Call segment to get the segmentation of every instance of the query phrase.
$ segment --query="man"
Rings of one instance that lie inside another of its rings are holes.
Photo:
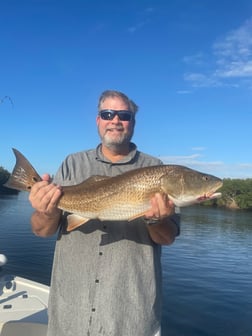
[[[156,194],[150,202],[150,209],[146,212],[145,217],[130,222],[124,221],[115,222],[92,220],[70,233],[66,231],[66,216],[56,207],[62,192],[59,185],[71,185],[79,183],[93,175],[114,176],[133,169],[141,167],[162,164],[160,160],[140,152],[131,141],[135,125],[135,116],[138,106],[121,92],[107,90],[100,96],[98,107],[98,114],[96,121],[101,143],[96,149],[76,153],[68,156],[59,169],[52,185],[49,174],[43,175],[43,181],[35,184],[30,192],[30,201],[35,210],[31,219],[33,232],[40,236],[50,236],[59,229],[58,239],[56,244],[50,294],[48,336],[99,336],[149,336],[160,335],[161,305],[161,266],[160,257],[162,244],[171,244],[179,232],[179,216],[175,214],[174,205],[163,194]]]

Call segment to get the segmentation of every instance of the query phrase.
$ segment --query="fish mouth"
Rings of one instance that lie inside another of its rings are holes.
[[[198,203],[203,202],[209,200],[220,198],[222,195],[222,193],[221,192],[217,192],[218,189],[222,187],[223,183],[223,181],[219,179],[215,185],[209,190],[202,195],[197,198],[197,201]]]
[[[213,192],[215,193],[211,193],[205,194],[197,198],[197,202],[203,202],[205,201],[214,199],[219,198],[222,196],[222,193],[218,192]]]

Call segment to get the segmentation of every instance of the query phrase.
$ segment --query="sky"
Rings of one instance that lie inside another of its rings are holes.
[[[124,92],[139,106],[133,140],[141,151],[160,158],[167,164],[179,164],[224,178],[252,178],[252,0],[231,1],[227,0],[106,0],[0,0],[0,165],[11,172],[16,162],[11,148],[16,148],[24,154],[40,174],[47,173],[54,174],[65,157],[71,153],[96,147],[99,142],[96,126],[97,104],[100,94],[108,88]]]

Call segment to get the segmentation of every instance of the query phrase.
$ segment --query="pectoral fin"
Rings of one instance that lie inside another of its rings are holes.
[[[143,213],[139,213],[135,215],[130,217],[128,220],[128,221],[132,221],[138,218],[143,217],[144,217],[145,213],[146,212],[141,212]]]
[[[67,223],[68,221],[67,231],[69,232],[86,223],[90,220],[89,218],[85,218],[75,214],[72,214],[67,216]]]

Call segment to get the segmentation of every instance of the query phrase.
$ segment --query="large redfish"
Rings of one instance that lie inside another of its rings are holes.
[[[222,186],[222,180],[214,176],[196,171],[186,167],[178,165],[160,165],[136,169],[114,177],[98,176],[94,176],[77,185],[67,186],[62,186],[63,194],[58,203],[58,208],[71,213],[68,217],[68,232],[92,219],[109,220],[113,221],[130,220],[143,216],[146,211],[150,208],[150,199],[157,193],[164,193],[173,201],[176,206],[181,207],[187,206],[221,196],[221,194],[214,192]],[[26,158],[17,150],[13,149],[16,159],[16,164],[10,177],[4,186],[23,191],[30,191],[33,185],[42,179]]]

